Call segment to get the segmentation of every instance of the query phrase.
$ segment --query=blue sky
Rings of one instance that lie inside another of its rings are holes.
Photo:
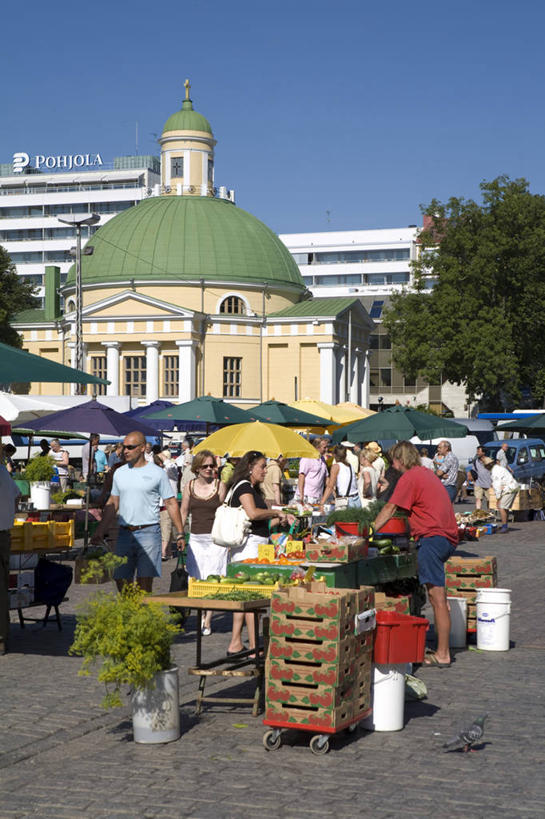
[[[14,151],[49,154],[99,151],[105,161],[135,152],[135,125],[138,121],[139,153],[158,153],[155,137],[170,114],[181,106],[184,78],[190,77],[194,107],[210,120],[216,139],[216,184],[236,189],[237,204],[257,216],[278,232],[394,227],[421,222],[420,204],[452,196],[479,197],[479,182],[502,174],[529,179],[532,192],[545,192],[545,112],[543,101],[545,4],[537,0],[435,0],[411,4],[397,0],[327,0],[253,0],[164,0],[158,4],[96,0],[88,4],[61,1],[16,3],[7,0],[2,9],[3,126],[0,130],[0,162],[9,162]]]

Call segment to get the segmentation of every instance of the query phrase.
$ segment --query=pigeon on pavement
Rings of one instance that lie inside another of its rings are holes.
[[[471,746],[480,740],[484,734],[484,724],[489,714],[485,713],[477,718],[466,728],[461,731],[449,741],[442,746],[449,751],[462,748],[465,753],[473,749]]]

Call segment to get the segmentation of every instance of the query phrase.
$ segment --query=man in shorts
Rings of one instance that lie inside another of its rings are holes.
[[[468,464],[467,477],[468,482],[474,480],[474,489],[475,507],[478,511],[483,508],[483,499],[489,502],[489,493],[492,483],[490,472],[481,461],[486,456],[482,446],[478,446],[476,450],[476,457]]]
[[[160,504],[161,498],[177,531],[176,542],[184,538],[179,506],[165,471],[145,459],[146,441],[142,433],[134,431],[125,436],[123,450],[126,463],[114,471],[112,491],[107,505],[113,505],[119,516],[119,534],[115,550],[117,555],[127,558],[127,563],[115,570],[114,578],[120,591],[127,582],[132,582],[136,573],[136,582],[145,592],[151,592],[153,579],[161,575],[161,549]]]
[[[450,632],[450,615],[447,603],[444,564],[452,555],[458,542],[458,529],[451,502],[440,481],[431,471],[420,465],[419,452],[412,443],[404,441],[395,445],[391,450],[394,468],[401,473],[391,497],[376,517],[375,528],[378,532],[398,509],[408,512],[410,529],[418,547],[418,572],[420,582],[427,587],[429,600],[434,612],[437,649],[425,657],[423,665],[428,667],[443,668],[450,666],[449,636]]]

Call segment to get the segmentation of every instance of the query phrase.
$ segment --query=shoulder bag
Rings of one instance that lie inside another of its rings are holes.
[[[350,473],[349,480],[347,488],[347,494],[342,496],[337,495],[334,502],[335,510],[343,510],[349,507],[348,506],[349,494],[352,482],[353,473],[352,468],[350,464],[345,464],[349,467]]]
[[[228,493],[223,504],[216,509],[214,522],[211,534],[212,539],[215,544],[227,548],[236,548],[242,546],[247,538],[251,526],[251,522],[242,506],[234,508],[230,505],[235,491],[238,487],[244,483],[249,483],[249,481],[239,481]]]

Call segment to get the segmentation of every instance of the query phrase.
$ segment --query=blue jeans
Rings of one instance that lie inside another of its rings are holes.
[[[447,485],[443,484],[445,489],[447,492],[451,501],[453,504],[458,493],[457,487],[455,484]]]
[[[161,535],[160,524],[157,523],[135,531],[131,531],[124,527],[120,527],[115,552],[117,556],[126,557],[128,562],[114,571],[114,580],[124,580],[133,581],[136,572],[136,577],[140,578],[161,577]]]

